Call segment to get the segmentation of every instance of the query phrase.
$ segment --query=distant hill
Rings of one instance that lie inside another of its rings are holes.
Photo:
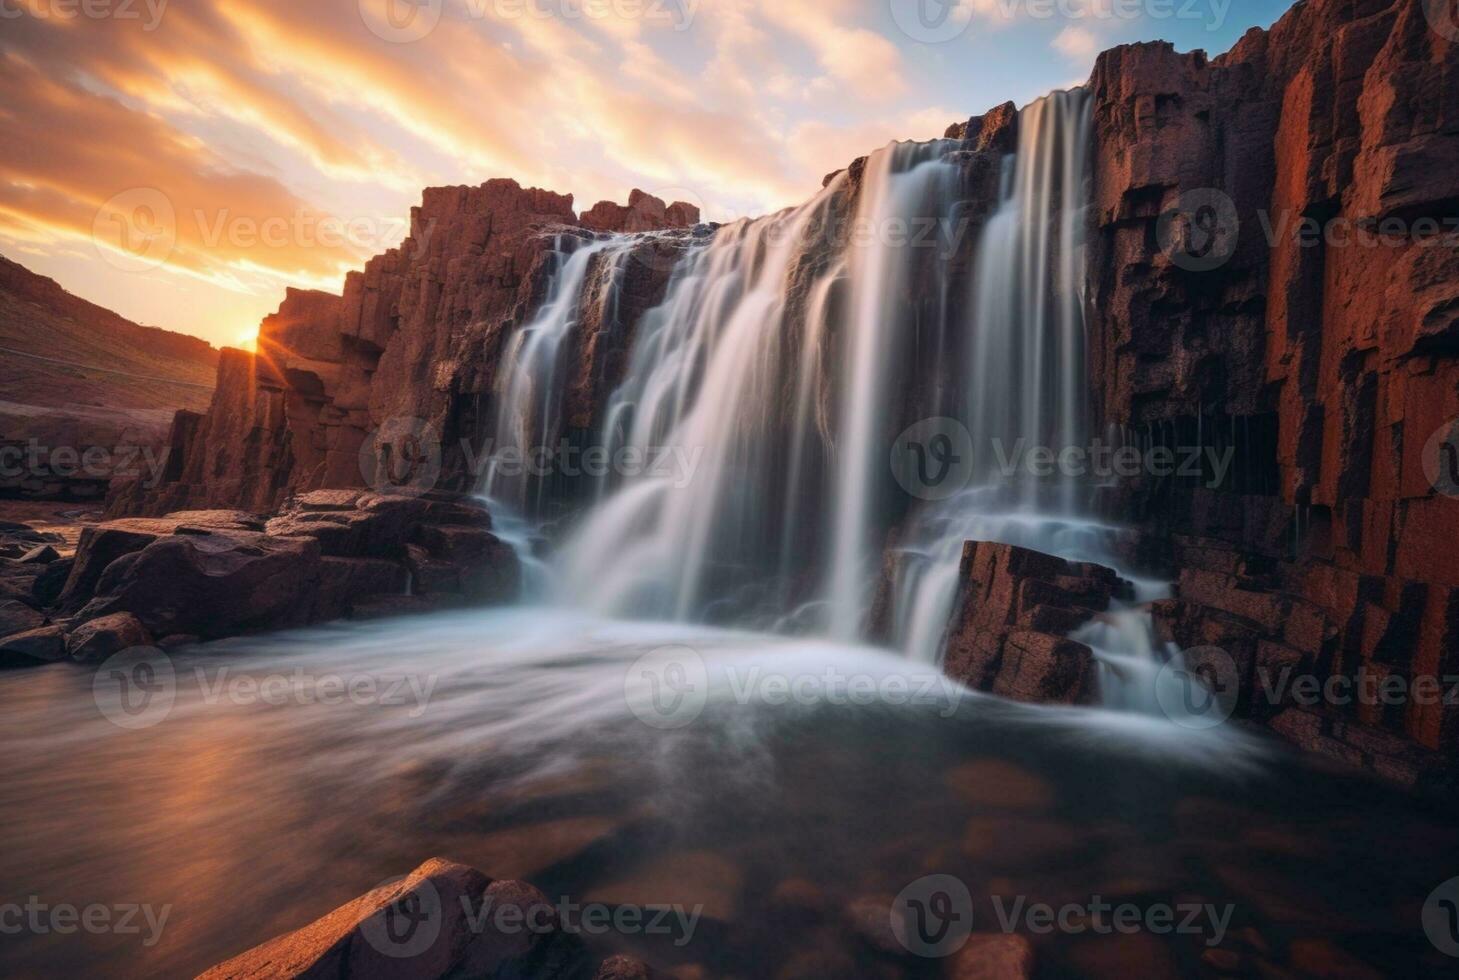
[[[113,312],[68,293],[54,281],[0,256],[0,391],[6,401],[56,408],[72,407],[203,411],[209,406],[219,352],[200,339],[134,323]]]
[[[111,476],[126,475],[105,468],[80,474],[71,468],[58,469],[51,451],[99,447],[116,451],[110,459],[130,460],[126,447],[164,447],[176,410],[206,411],[212,397],[219,352],[200,339],[134,323],[113,312],[68,293],[55,282],[0,256],[0,446],[45,446],[41,464],[7,465],[0,473],[0,498],[97,499],[106,492]]]

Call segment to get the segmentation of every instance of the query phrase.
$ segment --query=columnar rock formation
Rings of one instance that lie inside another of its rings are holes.
[[[113,494],[112,514],[160,514],[175,510],[231,507],[272,512],[293,492],[364,486],[368,470],[359,458],[367,437],[388,420],[413,436],[444,446],[442,486],[470,490],[469,461],[462,446],[479,442],[502,344],[514,327],[541,305],[553,246],[564,236],[586,237],[602,232],[692,228],[699,220],[697,209],[635,192],[627,208],[604,202],[577,219],[571,197],[527,188],[504,178],[476,187],[431,188],[413,211],[410,236],[348,277],[343,295],[290,290],[278,312],[261,323],[256,353],[224,350],[214,402],[205,415],[180,414],[173,432],[173,467],[161,488],[135,482]],[[632,323],[661,297],[672,263],[658,254],[674,242],[644,237],[644,261],[630,264],[629,304],[600,312],[580,342],[578,390],[584,399],[611,386],[610,372],[619,368]],[[587,409],[581,406],[571,413],[580,423]]]
[[[1252,31],[1229,53],[1213,60],[1156,43],[1120,48],[1102,55],[1094,72],[1096,173],[1090,334],[1099,414],[1143,443],[1234,449],[1234,473],[1221,488],[1150,480],[1134,489],[1128,514],[1164,528],[1180,578],[1179,599],[1158,610],[1166,633],[1184,646],[1219,645],[1236,658],[1245,707],[1303,745],[1412,780],[1425,759],[1409,747],[1450,748],[1459,740],[1459,712],[1439,698],[1297,710],[1266,695],[1261,682],[1282,672],[1409,685],[1417,678],[1459,674],[1459,566],[1451,552],[1459,533],[1459,501],[1433,486],[1443,438],[1459,444],[1459,49],[1419,0],[1311,0],[1294,8],[1271,32]]]

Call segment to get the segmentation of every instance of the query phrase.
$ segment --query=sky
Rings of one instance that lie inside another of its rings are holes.
[[[624,202],[631,188],[697,204],[710,221],[766,213],[811,197],[827,174],[890,140],[940,137],[947,125],[1011,99],[1019,104],[1086,80],[1098,52],[1119,43],[1165,38],[1182,50],[1226,51],[1250,26],[1270,26],[1291,0],[0,0],[0,253],[133,320],[203,337],[216,345],[244,346],[290,286],[340,291],[346,272],[402,240],[423,187],[505,178],[574,195],[579,212],[604,199]]]

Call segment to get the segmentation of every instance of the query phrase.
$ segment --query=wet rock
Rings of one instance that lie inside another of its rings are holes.
[[[485,863],[506,876],[528,878],[587,850],[595,844],[608,840],[624,824],[624,820],[607,817],[585,816],[533,823],[489,834],[479,840],[477,848]]]
[[[61,556],[51,545],[41,545],[24,553],[16,560],[22,564],[49,564],[59,560]]]
[[[653,971],[646,963],[628,956],[618,955],[609,958],[602,963],[596,973],[594,980],[654,980],[663,976]]]
[[[944,777],[945,784],[962,800],[974,806],[1021,810],[1047,810],[1056,803],[1056,793],[1050,783],[1024,768],[1008,761],[992,758],[982,758],[963,763],[949,770]]]
[[[905,921],[894,927],[894,918],[900,915],[895,905],[894,895],[879,896],[864,896],[849,903],[843,911],[844,918],[849,928],[866,946],[880,954],[894,956],[909,956],[909,951],[898,937],[898,930],[907,935]]]
[[[12,599],[0,600],[0,638],[10,635],[25,632],[39,628],[45,624],[46,616],[25,603]]]
[[[1127,588],[1112,570],[1094,565],[1072,563],[1028,549],[988,542],[967,542],[960,572],[964,600],[948,638],[943,669],[952,677],[976,689],[1032,703],[1090,704],[1097,696],[1097,672],[1093,653],[1087,646],[1064,638],[1107,607],[1114,597],[1127,594]]]
[[[467,903],[478,902],[492,881],[477,870],[435,858],[420,867],[404,879],[381,886],[303,928],[277,938],[201,974],[209,980],[322,977],[357,978],[390,976],[404,980],[434,980],[451,975],[466,959],[476,938],[468,922]]]
[[[306,624],[321,565],[318,544],[307,539],[276,537],[249,531],[212,530],[157,538],[136,555],[110,590],[87,605],[80,615],[87,620],[120,612],[132,613],[153,635],[189,634],[215,639],[260,630],[278,629]]]
[[[35,664],[57,662],[67,659],[66,634],[61,626],[48,626],[11,635],[0,638],[0,666],[31,666]]]
[[[1023,871],[1057,864],[1070,859],[1087,848],[1088,842],[1073,825],[1060,821],[1028,816],[999,815],[973,818],[965,828],[961,852],[979,863],[980,867],[1001,872]]]
[[[139,551],[158,539],[164,531],[128,521],[118,521],[86,528],[81,533],[73,566],[66,583],[57,601],[60,608],[70,612],[77,611],[94,597],[96,587],[107,567],[123,556]]]
[[[740,867],[720,855],[706,851],[676,853],[656,860],[629,877],[594,888],[585,901],[614,905],[677,905],[687,908],[702,906],[704,917],[729,922],[737,917],[744,881]]]
[[[74,566],[74,559],[66,559],[52,562],[44,568],[31,584],[31,593],[37,603],[43,607],[50,607],[57,603]]]
[[[1033,975],[1034,951],[1029,941],[1023,936],[1011,934],[979,934],[972,935],[966,944],[952,956],[945,974],[948,980],[1027,980]]]
[[[124,650],[150,645],[152,639],[145,627],[131,613],[118,613],[89,621],[76,628],[69,636],[67,642],[67,652],[72,659],[84,663],[96,663]]]

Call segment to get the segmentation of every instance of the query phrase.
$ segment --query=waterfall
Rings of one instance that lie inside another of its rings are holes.
[[[642,321],[626,378],[609,403],[601,443],[650,455],[670,446],[694,460],[692,480],[664,472],[628,479],[611,488],[562,553],[565,592],[603,613],[759,622],[854,637],[861,632],[886,530],[896,515],[889,511],[890,474],[885,455],[897,428],[917,348],[946,331],[948,228],[958,201],[960,141],[890,144],[867,159],[858,176],[842,172],[807,204],[769,217],[730,225],[682,260],[662,305]]]
[[[494,389],[496,415],[493,440],[486,448],[488,462],[479,488],[493,503],[515,517],[537,511],[542,503],[543,484],[529,465],[534,455],[552,451],[561,435],[561,408],[571,339],[590,304],[615,290],[622,268],[634,245],[633,237],[621,236],[585,241],[559,235],[550,256],[553,265],[544,302],[532,320],[512,335],[503,354]],[[606,254],[606,267],[590,284],[589,277],[596,257]]]
[[[1109,563],[1112,540],[1122,532],[1079,516],[1085,484],[1065,473],[1037,476],[1021,463],[1037,448],[1054,453],[1086,444],[1088,386],[1085,371],[1083,216],[1087,205],[1086,174],[1090,101],[1082,89],[1052,94],[1026,107],[1020,115],[1018,152],[1005,160],[1001,203],[984,228],[972,283],[971,345],[963,372],[967,395],[954,418],[966,428],[973,454],[966,489],[948,499],[932,503],[911,516],[897,549],[892,637],[895,644],[917,660],[937,661],[956,601],[963,541],[987,540],[1024,546],[1073,560]]]
[[[956,609],[963,542],[988,539],[1118,568],[1120,536],[1132,533],[1089,517],[1092,482],[1073,473],[1035,473],[1022,464],[1031,452],[1087,447],[1089,421],[1083,312],[1090,100],[1079,88],[1047,96],[1021,111],[1017,152],[1003,159],[996,207],[984,214],[968,184],[972,146],[959,140],[891,144],[836,176],[803,206],[685,240],[661,301],[634,326],[625,367],[588,440],[613,458],[669,461],[598,478],[593,499],[547,565],[532,566],[564,602],[610,616],[707,621],[859,640],[875,633],[920,662],[937,663]],[[565,350],[587,307],[611,298],[634,237],[616,236],[563,248],[546,303],[509,342],[497,387],[497,448],[545,445],[559,433]],[[965,482],[940,500],[899,492],[892,447],[928,419],[960,431]],[[1132,606],[1080,634],[1099,656],[1110,701],[1140,706],[1127,681],[1154,671],[1162,659],[1143,609]],[[542,487],[490,471],[485,489],[519,516],[535,510]]]

